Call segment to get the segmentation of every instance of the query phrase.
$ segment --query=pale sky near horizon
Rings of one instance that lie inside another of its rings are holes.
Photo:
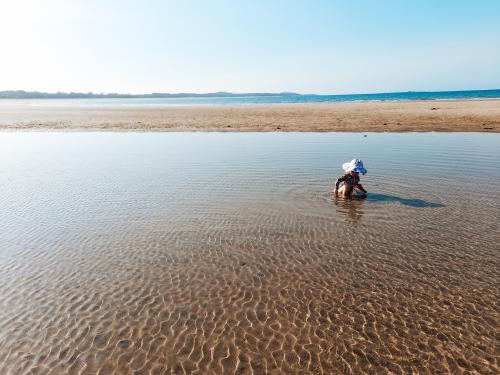
[[[22,0],[0,0],[0,90],[57,91],[142,93],[159,92],[268,92],[291,91],[303,93],[359,93],[405,91],[431,91],[500,88],[500,1],[425,0],[405,1],[390,0],[324,1],[259,1],[194,1]]]

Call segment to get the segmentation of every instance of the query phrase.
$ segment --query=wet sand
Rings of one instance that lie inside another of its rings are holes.
[[[434,131],[459,132],[500,132],[500,100],[366,102],[350,103],[298,104],[254,105],[151,107],[146,108],[132,107],[50,107],[50,101],[46,101],[43,106],[19,105],[0,105],[0,130],[59,130],[152,131],[333,131],[377,132]],[[19,103],[31,103],[28,101],[19,101]]]
[[[498,374],[498,351],[500,255],[498,249],[498,217],[500,199],[490,192],[500,189],[500,171],[489,166],[500,163],[498,134],[370,134],[366,139],[358,134],[217,134],[3,133],[0,139],[0,170],[5,181],[0,185],[0,371],[6,374],[487,374]],[[332,181],[355,141],[370,173],[361,179],[370,193],[365,200],[335,200],[331,194]],[[453,173],[441,173],[453,161]]]

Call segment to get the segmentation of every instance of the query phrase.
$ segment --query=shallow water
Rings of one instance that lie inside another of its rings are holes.
[[[0,140],[0,367],[2,373],[147,373],[411,373],[498,373],[495,334],[498,330],[500,263],[498,224],[500,220],[500,136],[491,134],[419,134],[251,133],[1,133]],[[354,157],[362,158],[369,172],[361,181],[370,194],[363,200],[335,200],[331,194],[332,183],[341,172],[340,165]]]

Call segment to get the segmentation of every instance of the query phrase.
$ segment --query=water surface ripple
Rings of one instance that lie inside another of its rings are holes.
[[[206,374],[294,374],[409,374],[498,374],[499,280],[500,136],[491,134],[379,134],[215,133],[1,133],[0,138],[0,370],[6,374]],[[370,194],[366,200],[333,199],[331,189],[342,163],[354,157],[363,158],[370,173],[361,179]]]

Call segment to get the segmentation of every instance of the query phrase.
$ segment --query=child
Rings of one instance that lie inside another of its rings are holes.
[[[364,194],[361,196],[366,196],[367,192],[360,183],[359,173],[366,174],[367,170],[365,169],[361,160],[357,159],[354,159],[350,162],[344,163],[342,167],[346,173],[346,174],[338,178],[335,185],[335,196],[352,197],[355,189],[360,191]]]

